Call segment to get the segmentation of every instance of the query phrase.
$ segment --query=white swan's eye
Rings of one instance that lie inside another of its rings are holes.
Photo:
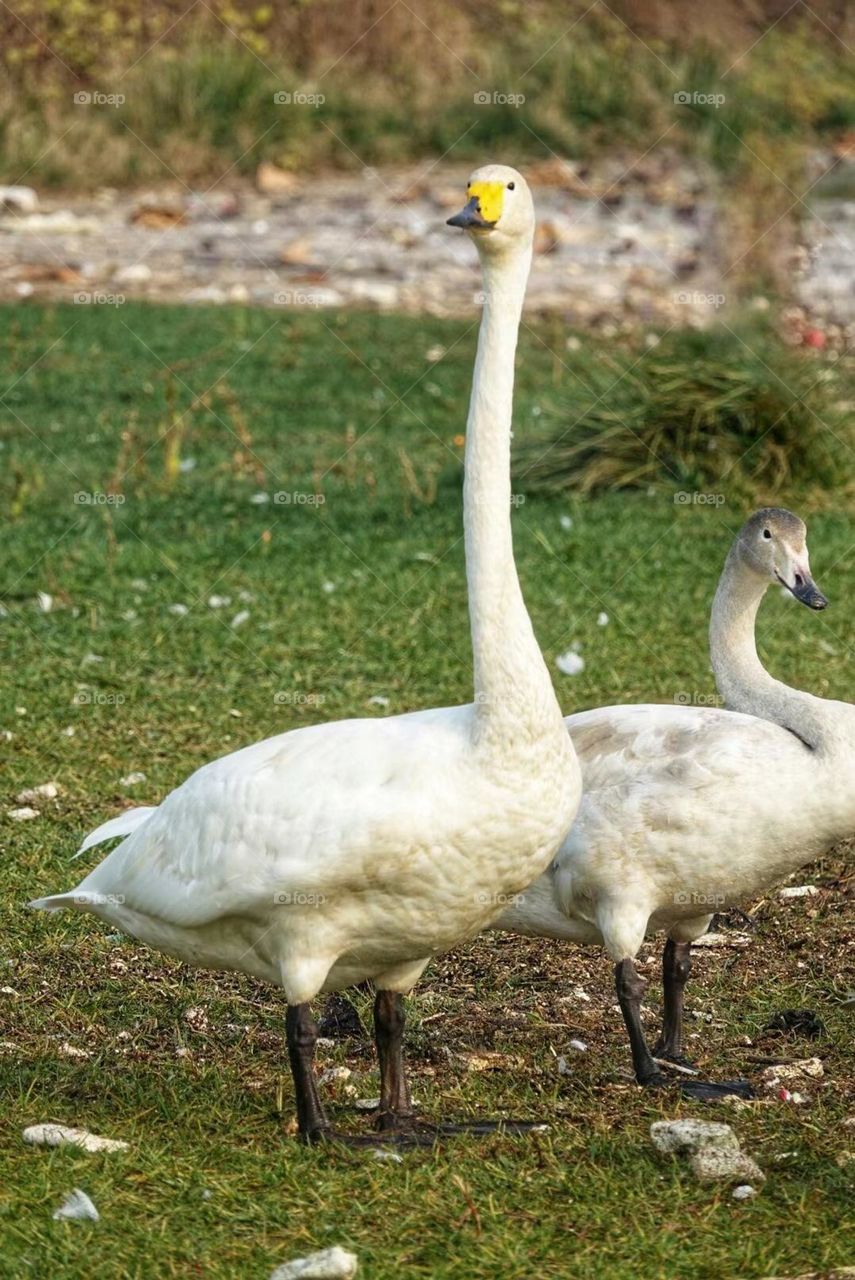
[[[763,530],[763,537],[766,539],[771,539],[771,531],[767,528]]]
[[[510,190],[514,190],[515,188],[515,183],[510,181],[507,185],[507,189]]]

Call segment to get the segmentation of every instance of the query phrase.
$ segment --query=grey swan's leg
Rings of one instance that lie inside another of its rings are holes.
[[[331,1132],[319,1095],[314,1070],[314,1055],[318,1032],[309,1004],[288,1005],[286,1016],[286,1037],[290,1064],[295,1090],[299,1138],[305,1143],[311,1144],[324,1140]]]
[[[638,974],[632,959],[626,958],[615,965],[615,980],[617,997],[629,1037],[633,1064],[637,1082],[644,1087],[659,1087],[668,1083],[668,1079],[655,1063],[646,1041],[640,1015],[640,1006],[647,984]]]
[[[631,959],[625,959],[616,965],[615,972],[617,995],[629,1036],[636,1079],[643,1087],[662,1087],[676,1082],[683,1096],[703,1100],[717,1100],[732,1094],[748,1099],[755,1095],[748,1081],[738,1080],[717,1083],[699,1080],[673,1082],[658,1067],[646,1043],[640,1016],[640,1004],[647,984],[638,974]],[[659,1044],[668,1037],[673,1044],[675,1034],[679,1053],[682,1018],[682,994],[689,967],[686,963],[682,983],[678,977],[670,984],[671,998],[666,1005],[666,1021]],[[667,1015],[670,1008],[671,1020]],[[682,944],[674,944],[675,949]]]
[[[403,1036],[406,1019],[403,995],[387,990],[378,990],[374,1004],[374,1031],[380,1071],[380,1105],[376,1126],[382,1131],[393,1130],[411,1125],[413,1120],[413,1108],[405,1067],[403,1049]]]
[[[664,948],[662,964],[664,996],[664,1011],[662,1031],[652,1051],[654,1057],[669,1060],[679,1065],[692,1066],[684,1054],[682,1045],[683,1027],[684,988],[691,972],[691,944],[687,942],[677,942],[669,937]]]

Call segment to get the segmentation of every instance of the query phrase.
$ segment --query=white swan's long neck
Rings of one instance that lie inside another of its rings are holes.
[[[477,739],[482,743],[532,742],[561,723],[561,712],[522,597],[512,546],[510,456],[515,353],[522,307],[531,261],[531,244],[501,256],[484,253],[482,260],[485,294],[466,435],[464,494],[464,520],[468,595],[473,648]]]
[[[809,747],[816,749],[823,747],[829,726],[827,708],[831,705],[808,693],[793,688],[773,678],[765,669],[757,653],[755,639],[755,620],[769,582],[744,564],[736,544],[728,556],[714,599],[710,627],[710,649],[712,666],[717,686],[728,708],[776,723],[798,735]]]

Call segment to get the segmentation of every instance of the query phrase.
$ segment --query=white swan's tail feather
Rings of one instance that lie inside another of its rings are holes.
[[[31,909],[54,911],[70,907],[86,907],[88,899],[86,894],[80,894],[73,892],[57,894],[31,901],[27,904]]]
[[[128,810],[107,821],[86,836],[80,848],[74,856],[76,859],[89,849],[109,839],[129,835],[141,825],[155,811],[156,807],[140,807]]]

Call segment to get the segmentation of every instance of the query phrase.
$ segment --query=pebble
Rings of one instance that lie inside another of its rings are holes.
[[[22,804],[29,804],[37,801],[41,799],[56,799],[59,793],[59,788],[55,782],[47,782],[34,787],[22,790],[16,797],[17,801]]]
[[[27,821],[37,818],[39,815],[38,811],[32,807],[24,806],[7,810],[7,816],[14,821]]]
[[[297,1258],[275,1269],[270,1276],[270,1280],[349,1280],[357,1274],[358,1262],[356,1255],[338,1246],[334,1246],[301,1258]]]
[[[120,778],[120,785],[124,787],[130,787],[147,782],[147,775],[141,771],[133,771],[128,774]]]
[[[782,899],[793,899],[813,896],[819,893],[819,889],[813,885],[783,887],[778,890],[778,897]]]
[[[84,1129],[74,1128],[52,1123],[35,1124],[24,1129],[22,1135],[25,1142],[35,1145],[50,1146],[72,1145],[88,1152],[112,1152],[128,1149],[129,1144],[122,1140],[99,1137]]]
[[[99,1213],[91,1199],[86,1193],[78,1187],[68,1194],[60,1207],[55,1210],[52,1216],[54,1220],[84,1220],[99,1221]]]
[[[747,1200],[756,1196],[757,1192],[756,1188],[749,1184],[739,1184],[732,1190],[732,1198],[739,1201]]]
[[[561,673],[569,676],[573,676],[579,674],[584,670],[585,664],[584,660],[579,653],[571,649],[556,658],[556,666]]]
[[[651,1139],[658,1150],[664,1153],[687,1157],[694,1173],[700,1181],[765,1181],[765,1175],[753,1159],[742,1151],[737,1137],[731,1126],[721,1123],[690,1119],[654,1122],[650,1128]]]

